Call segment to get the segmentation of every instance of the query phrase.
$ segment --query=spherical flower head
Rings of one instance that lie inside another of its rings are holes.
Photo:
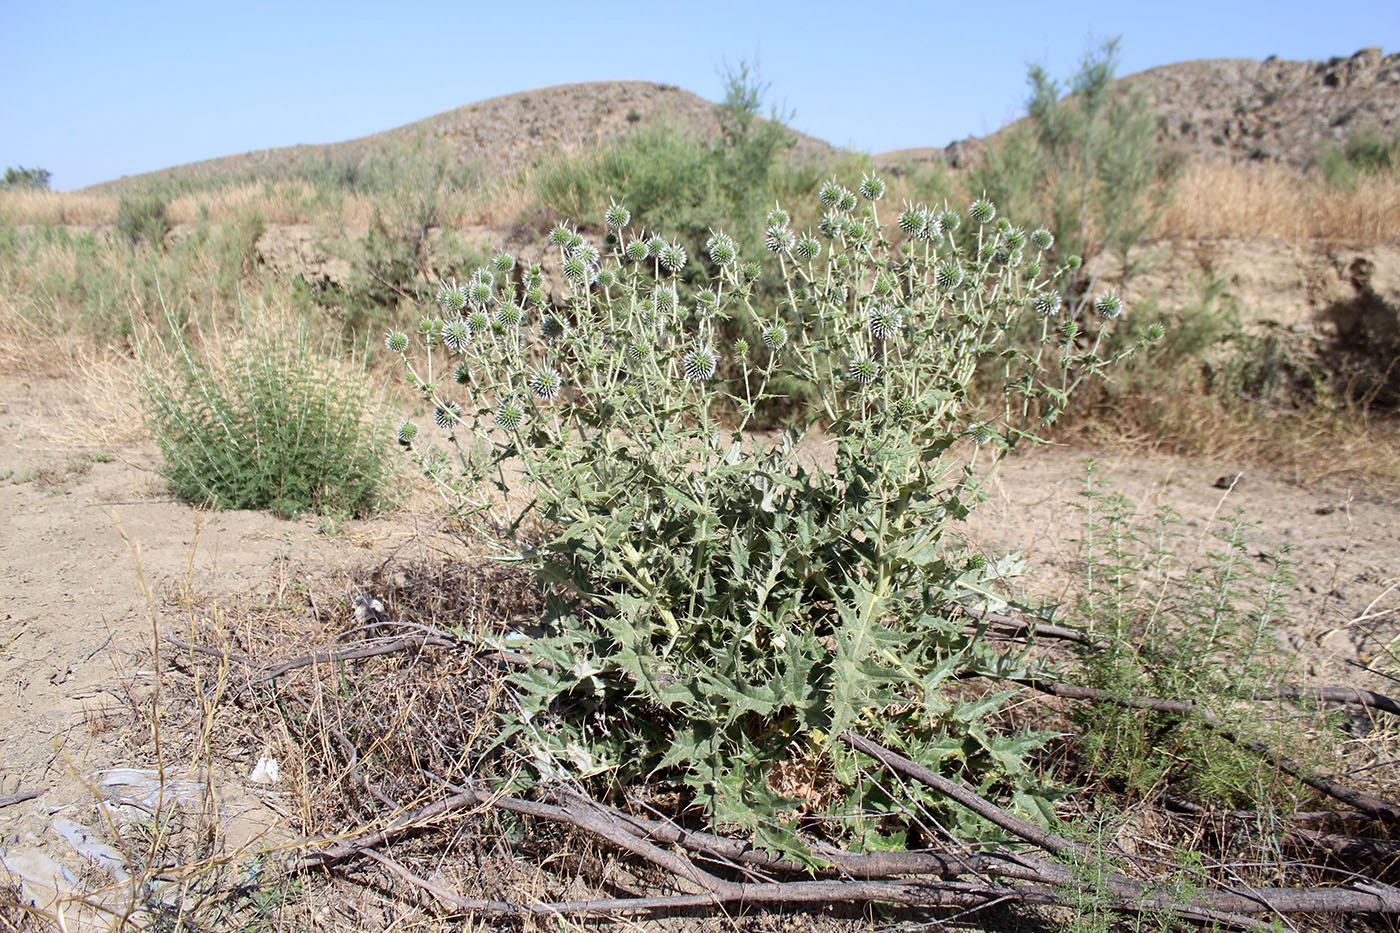
[[[661,268],[672,275],[677,274],[685,267],[688,259],[686,251],[680,243],[674,241],[667,244],[660,252],[658,257]]]
[[[1040,251],[1044,251],[1050,249],[1054,243],[1054,235],[1047,229],[1042,227],[1033,232],[1030,236],[1030,242],[1033,247]]]
[[[762,271],[762,267],[757,261],[749,260],[743,264],[740,271],[743,279],[750,281],[758,279]]]
[[[713,313],[717,309],[718,303],[718,296],[714,290],[709,288],[705,288],[697,292],[695,298],[697,311],[703,314]]]
[[[938,264],[935,273],[935,282],[938,288],[943,291],[950,291],[960,285],[963,279],[963,271],[957,260],[949,259]]]
[[[441,328],[442,324],[441,319],[429,316],[423,316],[419,322],[419,330],[421,334],[430,339]]]
[[[504,252],[498,252],[491,261],[491,265],[494,270],[504,275],[510,273],[515,267],[516,261],[514,256]]]
[[[547,315],[542,318],[540,325],[541,333],[545,339],[554,340],[562,337],[565,332],[565,327],[562,321],[554,315]]]
[[[835,208],[841,197],[841,192],[844,190],[834,179],[825,183],[819,190],[818,197],[822,206],[829,209]]]
[[[775,323],[766,327],[761,331],[760,338],[765,347],[772,351],[780,350],[786,343],[788,339],[788,331],[782,323]]]
[[[1060,308],[1060,296],[1056,293],[1047,291],[1038,293],[1032,298],[1032,306],[1036,313],[1047,317],[1055,314]]]
[[[914,237],[920,236],[928,225],[929,219],[928,213],[925,208],[920,205],[908,205],[906,201],[906,206],[897,217],[897,225],[899,230],[907,236]]]
[[[821,250],[821,242],[815,237],[808,233],[798,240],[793,250],[793,256],[802,261],[811,261],[819,255]]]
[[[1095,301],[1095,309],[1099,315],[1107,319],[1114,319],[1120,316],[1122,311],[1122,300],[1115,292],[1107,292]]]
[[[641,239],[636,239],[627,243],[623,250],[623,255],[624,259],[630,262],[641,262],[647,259],[649,255],[649,247],[646,241]]]
[[[622,205],[613,200],[605,214],[605,223],[608,228],[614,230],[619,230],[627,226],[631,219],[630,212]]]
[[[973,442],[979,446],[984,446],[990,442],[994,436],[992,429],[988,425],[981,423],[975,423],[970,425],[966,433]]]
[[[564,245],[565,250],[571,252],[585,243],[583,236],[576,231],[572,231]]]
[[[883,196],[886,189],[885,183],[880,176],[871,174],[863,174],[862,180],[859,189],[860,196],[868,201],[879,201]]]
[[[456,312],[461,310],[465,302],[465,293],[454,284],[443,283],[436,296],[437,303],[446,311]]]
[[[409,447],[416,438],[418,434],[418,426],[414,422],[408,421],[404,421],[398,428],[396,434],[398,445],[405,447]]]
[[[938,220],[940,227],[945,233],[950,234],[959,228],[961,221],[960,215],[955,211],[951,209],[946,209],[938,214]]]
[[[867,357],[861,357],[851,361],[847,370],[847,378],[853,383],[863,386],[872,383],[879,377],[880,371],[879,364],[874,360]]]
[[[497,324],[507,329],[518,327],[523,320],[524,312],[521,307],[513,303],[508,303],[502,305],[497,311],[495,319]]]
[[[469,304],[478,307],[484,306],[490,301],[492,294],[492,283],[479,278],[474,278],[467,286],[467,300]]]
[[[586,283],[590,277],[590,268],[587,262],[576,256],[571,256],[564,261],[561,270],[564,278],[575,285],[581,285]]]
[[[734,262],[737,257],[737,248],[733,239],[726,234],[720,233],[711,236],[707,242],[706,247],[707,253],[715,264],[721,266],[726,266]]]
[[[821,233],[829,238],[834,239],[840,237],[846,228],[846,218],[834,211],[829,211],[819,221],[818,228]]]
[[[605,268],[598,271],[596,277],[596,281],[599,286],[605,288],[612,288],[617,282],[617,275],[611,268]]]
[[[902,419],[907,418],[913,415],[916,409],[913,399],[908,396],[902,396],[893,403],[892,410],[897,417]]]
[[[472,335],[481,334],[490,328],[490,319],[484,311],[478,310],[470,313],[464,320],[466,326]]]
[[[1148,340],[1155,343],[1163,339],[1166,333],[1164,325],[1159,322],[1153,322],[1147,329],[1146,333]]]
[[[789,212],[779,206],[777,206],[768,213],[766,220],[766,227],[785,227],[789,225],[790,221],[790,217]]]
[[[453,378],[456,383],[464,386],[470,384],[472,375],[470,367],[465,360],[459,362],[454,369],[453,374]]]
[[[989,223],[995,218],[996,212],[994,204],[986,198],[979,198],[972,203],[969,208],[969,216],[975,222],[982,225]]]
[[[1005,243],[1008,248],[1013,251],[1019,251],[1024,247],[1028,239],[1027,234],[1022,230],[1018,228],[1007,231],[1005,235]]]
[[[849,242],[857,246],[864,246],[874,241],[874,229],[853,219],[847,222],[844,232]]]
[[[640,340],[634,340],[627,348],[627,357],[630,362],[635,364],[640,363],[646,359],[648,351],[648,345]]]
[[[872,290],[877,297],[886,298],[894,292],[895,282],[892,275],[887,271],[881,271],[877,276],[873,284]]]
[[[733,348],[735,356],[741,359],[747,357],[750,351],[750,346],[747,340],[741,338],[734,340]]]
[[[649,257],[654,258],[659,257],[660,253],[669,245],[669,241],[658,234],[651,237],[647,242],[649,253]]]
[[[548,297],[542,288],[538,287],[532,287],[525,293],[525,298],[528,303],[536,307],[544,307],[548,301]]]
[[[899,310],[889,305],[879,303],[869,311],[867,323],[871,334],[876,340],[887,341],[898,335],[902,322],[902,316]]]
[[[1005,217],[997,218],[996,225],[996,230],[1003,235],[1009,234],[1012,230],[1012,226],[1009,220]]]
[[[523,422],[525,413],[523,408],[513,400],[507,400],[499,405],[494,415],[494,419],[497,425],[506,430],[512,432],[518,429]]]
[[[700,382],[708,380],[714,376],[717,369],[717,358],[714,352],[706,346],[697,346],[688,352],[682,359],[682,369],[687,379],[694,382]]]
[[[461,407],[455,401],[447,400],[438,402],[435,407],[433,417],[434,423],[443,430],[450,430],[460,423],[462,415]]]
[[[769,226],[766,232],[764,239],[765,248],[772,252],[790,252],[796,244],[796,237],[789,227],[783,226]]]
[[[657,286],[652,293],[652,302],[657,311],[666,314],[674,313],[678,304],[678,296],[674,286]]]
[[[386,334],[385,343],[387,349],[392,352],[400,354],[405,353],[409,345],[409,338],[407,334],[401,331],[391,331]]]
[[[1082,258],[1077,255],[1072,255],[1066,258],[1065,263],[1066,267],[1071,270],[1077,270],[1082,264]]]
[[[527,380],[527,384],[531,392],[539,399],[548,400],[556,397],[561,393],[563,383],[561,375],[555,370],[549,369],[540,369],[532,373]]]
[[[448,322],[443,326],[441,336],[443,345],[449,350],[455,352],[463,352],[470,343],[471,332],[465,320],[459,318]]]
[[[1028,279],[1034,279],[1039,275],[1042,269],[1041,263],[1035,259],[1025,264],[1025,274]]]
[[[569,255],[574,258],[578,258],[588,265],[595,266],[598,264],[600,257],[599,250],[594,246],[586,242],[580,242],[579,244],[569,249]]]
[[[844,213],[848,213],[854,210],[858,203],[856,195],[848,189],[844,187],[840,187],[835,205],[835,209]]]
[[[548,236],[548,244],[556,246],[563,247],[568,245],[575,232],[568,226],[566,222],[561,221],[552,228]]]

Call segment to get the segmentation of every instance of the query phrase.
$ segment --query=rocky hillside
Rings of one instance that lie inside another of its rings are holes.
[[[554,151],[572,152],[610,141],[637,128],[663,122],[681,126],[701,137],[718,136],[720,125],[716,104],[672,85],[635,81],[618,81],[559,85],[485,100],[380,133],[340,143],[273,148],[213,159],[105,182],[87,190],[111,193],[156,180],[280,175],[323,160],[348,161],[368,158],[390,147],[421,138],[443,142],[459,161],[493,173],[511,171]],[[839,152],[834,146],[795,131],[797,158],[819,158]]]
[[[1377,129],[1387,136],[1400,132],[1400,53],[1384,54],[1380,48],[1366,48],[1349,57],[1318,61],[1215,59],[1175,63],[1126,76],[1117,83],[1118,93],[1141,93],[1159,117],[1159,140],[1187,157],[1277,161],[1304,168],[1326,145],[1341,143],[1359,129]],[[997,135],[955,142],[943,149],[900,150],[879,157],[884,161],[947,159],[955,168],[969,162]]]

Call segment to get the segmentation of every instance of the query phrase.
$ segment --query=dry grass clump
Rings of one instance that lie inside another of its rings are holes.
[[[112,195],[81,192],[57,192],[29,187],[18,187],[0,190],[0,215],[17,224],[50,225],[98,225],[111,223],[115,218],[119,199]]]
[[[1280,238],[1296,242],[1321,241],[1363,245],[1400,240],[1400,175],[1377,173],[1359,175],[1355,188],[1331,187],[1316,173],[1305,174],[1283,165],[1216,162],[1193,162],[1176,181],[1172,195],[1156,225],[1154,236],[1167,239],[1199,239],[1223,237],[1257,237]]]

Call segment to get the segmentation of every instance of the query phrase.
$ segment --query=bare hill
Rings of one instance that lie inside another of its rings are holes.
[[[443,141],[458,161],[495,173],[512,171],[554,151],[570,152],[607,142],[641,127],[668,121],[706,139],[721,132],[716,104],[673,85],[636,81],[615,81],[558,85],[485,100],[369,136],[334,144],[279,147],[202,161],[100,183],[87,190],[113,192],[164,179],[174,180],[279,175],[328,160],[334,163],[369,158],[387,148],[421,138]],[[793,130],[797,158],[821,158],[840,151],[824,142]]]
[[[1216,59],[1174,63],[1126,76],[1117,82],[1118,93],[1140,92],[1159,117],[1159,140],[1188,157],[1273,161],[1305,167],[1323,147],[1343,142],[1358,129],[1373,129],[1389,135],[1400,132],[1400,53],[1384,54],[1380,48],[1366,48],[1348,57],[1319,61]],[[882,154],[883,162],[922,161],[942,157],[956,167],[967,163],[1000,134],[954,142],[945,148],[909,149]]]

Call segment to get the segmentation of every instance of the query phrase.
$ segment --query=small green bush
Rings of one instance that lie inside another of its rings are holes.
[[[1353,189],[1363,176],[1400,173],[1400,134],[1387,139],[1376,127],[1365,127],[1352,134],[1344,146],[1325,149],[1315,161],[1329,186],[1336,188]]]
[[[149,419],[164,459],[164,472],[177,495],[194,503],[220,509],[264,509],[287,518],[306,512],[363,516],[385,505],[387,434],[375,426],[370,395],[363,373],[351,371],[316,351],[303,328],[286,337],[247,337],[225,360],[202,360],[178,330],[158,347],[141,347],[143,387]]]
[[[164,197],[154,192],[121,197],[119,202],[114,225],[118,235],[134,247],[143,242],[155,250],[163,249],[166,236],[173,225],[166,214],[167,203]]]
[[[0,189],[25,188],[31,188],[47,190],[50,186],[51,174],[48,170],[34,167],[12,166],[5,169],[3,177],[0,181]]]
[[[683,787],[690,805],[720,822],[748,829],[762,845],[806,858],[802,830],[872,848],[905,845],[917,828],[888,816],[889,794],[837,736],[857,728],[1042,820],[1050,812],[1028,757],[1045,735],[1001,731],[994,720],[1006,694],[967,698],[954,685],[967,673],[1005,674],[1019,665],[970,632],[957,607],[990,585],[986,560],[957,543],[954,528],[981,497],[985,471],[1059,414],[1077,386],[1115,363],[1101,347],[1123,307],[1112,294],[1073,307],[1042,300],[1070,270],[1029,261],[1040,247],[980,199],[965,212],[908,205],[897,242],[886,241],[876,211],[885,183],[868,175],[852,190],[832,180],[820,190],[821,233],[798,233],[784,208],[765,211],[764,251],[747,254],[726,234],[712,234],[699,261],[677,241],[641,230],[622,204],[606,212],[614,247],[604,254],[564,223],[550,232],[570,291],[563,311],[548,306],[526,270],[523,295],[509,277],[511,258],[443,287],[413,339],[395,330],[386,339],[449,439],[442,448],[408,422],[399,431],[418,463],[462,509],[491,507],[487,478],[509,490],[507,463],[519,466],[530,504],[522,513],[497,515],[493,527],[516,529],[517,560],[533,572],[548,597],[548,613],[526,643],[537,664],[516,677],[521,712],[502,735],[517,737],[530,770],[523,780],[602,774],[622,782],[652,773]],[[753,417],[787,383],[817,400],[802,426],[768,439],[745,433]],[[1002,374],[996,412],[975,414],[967,405],[970,380],[984,366]],[[781,774],[814,774],[822,789],[803,801],[783,796]],[[816,467],[799,443],[809,428],[829,437],[833,463]],[[918,802],[955,825],[970,819],[930,793]],[[675,285],[694,264],[706,285],[683,301]],[[1008,337],[1032,320],[1040,339],[1029,348]],[[767,267],[783,297],[769,300],[756,286]],[[724,337],[743,321],[754,341]]]

